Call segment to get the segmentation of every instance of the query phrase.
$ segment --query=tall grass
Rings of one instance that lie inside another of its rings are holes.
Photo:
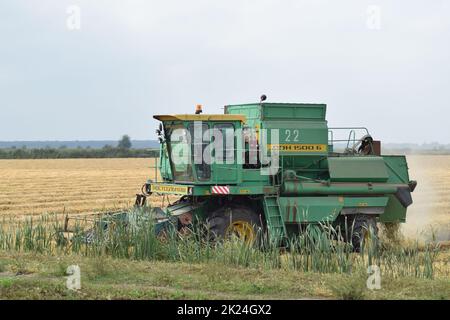
[[[4,220],[0,228],[0,250],[20,252],[35,252],[53,255],[65,255],[76,254],[93,257],[112,256],[110,257],[140,260],[153,260],[176,261],[190,263],[205,263],[212,262],[224,265],[255,268],[296,270],[306,272],[333,273],[345,273],[350,274],[357,271],[366,270],[369,265],[378,265],[384,275],[395,277],[412,276],[422,278],[433,278],[435,274],[434,264],[439,253],[438,246],[429,244],[424,247],[416,242],[405,247],[397,246],[376,246],[376,237],[369,237],[369,241],[363,245],[360,253],[354,253],[351,245],[343,240],[338,230],[329,225],[310,225],[298,235],[290,238],[286,244],[287,250],[282,250],[262,236],[262,243],[255,245],[249,245],[233,237],[225,241],[213,241],[198,224],[186,235],[179,234],[174,227],[169,227],[157,237],[152,217],[144,212],[133,215],[133,223],[110,222],[108,228],[98,227],[91,232],[89,242],[86,238],[85,226],[87,222],[81,221],[72,226],[74,233],[70,240],[63,237],[60,231],[63,226],[60,219],[46,216],[17,223],[8,223]],[[101,226],[100,220],[94,225]]]

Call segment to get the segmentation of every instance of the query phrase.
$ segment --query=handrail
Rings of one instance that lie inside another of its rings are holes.
[[[341,142],[346,143],[346,146],[347,150],[350,146],[351,141],[352,143],[352,148],[354,148],[357,142],[358,141],[356,137],[357,135],[357,131],[363,131],[363,132],[362,136],[367,135],[369,135],[369,130],[365,127],[329,127],[328,130],[328,143],[329,145],[333,145],[337,142]],[[348,137],[345,139],[335,139],[335,131],[339,131],[341,130],[347,130],[348,132]]]
[[[352,135],[353,137],[353,148],[355,144],[356,135],[356,131],[353,129],[351,129],[349,133],[348,139],[347,142],[347,149],[349,146],[350,142]]]

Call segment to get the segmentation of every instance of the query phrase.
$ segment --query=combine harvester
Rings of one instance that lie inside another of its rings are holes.
[[[378,232],[377,223],[405,222],[407,208],[412,202],[411,194],[417,183],[409,180],[406,156],[381,155],[380,141],[374,141],[366,128],[329,128],[326,122],[326,104],[282,103],[267,103],[263,95],[259,103],[227,105],[223,114],[203,114],[200,105],[194,114],[168,115],[154,115],[161,122],[157,132],[160,142],[160,156],[153,180],[147,181],[143,188],[143,194],[137,196],[136,206],[146,206],[146,198],[151,195],[179,195],[179,200],[166,207],[153,209],[157,233],[171,220],[178,230],[189,229],[193,221],[204,221],[213,235],[224,238],[233,233],[246,241],[254,241],[261,230],[270,240],[280,245],[309,226],[331,224],[341,230],[352,230],[351,236],[344,237],[358,251],[368,229]],[[339,132],[344,139],[335,139]],[[126,217],[123,213],[116,216]]]

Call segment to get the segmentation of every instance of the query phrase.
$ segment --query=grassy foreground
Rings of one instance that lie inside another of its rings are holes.
[[[206,263],[190,264],[181,262],[137,261],[105,257],[87,257],[79,255],[55,256],[25,252],[19,253],[0,251],[0,299],[450,299],[450,283],[448,278],[422,279],[414,277],[404,277],[398,278],[382,277],[381,290],[370,290],[365,287],[368,275],[361,272],[357,274],[325,274],[314,272],[306,272],[278,269],[265,269],[225,266],[214,263]],[[66,289],[66,267],[74,264],[79,265],[81,272],[81,290],[73,291]],[[443,259],[447,259],[450,252],[443,252]]]
[[[371,235],[363,244],[359,253],[355,253],[351,245],[344,241],[339,230],[330,225],[310,226],[289,241],[287,251],[281,250],[276,243],[269,242],[258,245],[249,245],[234,237],[221,241],[211,241],[209,234],[204,234],[206,226],[194,223],[192,231],[182,235],[170,224],[157,237],[151,209],[141,209],[128,212],[126,221],[106,215],[94,223],[95,228],[86,233],[81,225],[76,225],[69,242],[63,235],[58,220],[48,217],[16,224],[3,222],[0,226],[0,299],[280,299],[450,299],[450,251],[435,243],[422,244],[394,241],[395,230],[388,231],[378,244],[377,237]],[[66,288],[66,269],[72,265],[79,265],[81,272],[81,290],[72,292]],[[378,268],[381,276],[381,290],[369,290],[366,285],[369,275],[367,271],[369,266]]]

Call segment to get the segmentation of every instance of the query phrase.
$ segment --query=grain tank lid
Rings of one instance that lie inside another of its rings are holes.
[[[211,115],[205,114],[180,114],[176,115],[155,115],[154,118],[161,121],[236,121],[245,122],[246,120],[245,115],[232,114],[209,114]]]
[[[225,106],[225,113],[234,113],[232,114],[251,112],[250,110],[259,109],[258,116],[261,120],[301,120],[324,121],[326,116],[326,104],[302,103],[270,103],[262,102],[264,103],[252,104],[230,105]]]
[[[384,160],[380,157],[372,157],[364,156],[358,157],[356,156],[352,157],[329,157],[328,161],[330,180],[336,182],[386,182],[389,177]]]

